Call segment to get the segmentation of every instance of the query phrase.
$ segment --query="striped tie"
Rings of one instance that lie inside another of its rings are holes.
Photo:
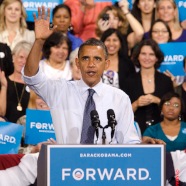
[[[92,125],[91,122],[90,112],[93,110],[95,110],[95,103],[93,99],[93,94],[96,92],[92,89],[88,89],[89,93],[85,106],[83,120],[83,124],[81,136],[81,144],[93,144],[94,142],[94,137],[95,129]]]

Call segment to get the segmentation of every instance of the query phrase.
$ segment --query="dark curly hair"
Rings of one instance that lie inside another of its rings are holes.
[[[63,43],[66,42],[68,46],[68,58],[71,51],[72,44],[70,40],[68,39],[69,38],[62,33],[60,32],[55,32],[51,34],[46,40],[43,46],[43,57],[46,57],[44,58],[49,59],[49,57],[51,53],[51,47],[53,47]]]
[[[139,44],[135,49],[132,55],[132,60],[135,66],[139,68],[141,67],[140,63],[138,59],[139,56],[142,48],[144,46],[150,46],[152,50],[153,50],[155,55],[157,59],[157,61],[154,66],[156,69],[160,67],[160,65],[164,59],[164,55],[163,53],[156,42],[155,41],[151,39],[146,39],[148,40],[144,40],[139,43]]]

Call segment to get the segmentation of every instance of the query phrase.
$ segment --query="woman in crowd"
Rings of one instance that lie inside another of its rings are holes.
[[[163,44],[169,42],[173,41],[172,40],[172,34],[170,29],[167,23],[160,19],[157,20],[153,23],[149,33],[151,39],[152,39],[158,43],[159,44]],[[182,83],[184,78],[183,76],[175,76],[168,70],[167,70],[163,73],[170,77],[173,83],[174,87],[176,87]]]
[[[148,37],[149,31],[153,22],[154,22],[155,18],[155,12],[156,4],[156,0],[135,0],[133,6],[133,7],[131,11],[132,15],[140,22],[144,30],[145,34],[144,33],[144,38],[147,39]]]
[[[7,79],[8,83],[7,94],[6,113],[6,118],[11,122],[16,123],[16,122],[21,116],[25,115],[26,109],[28,105],[29,97],[29,89],[25,84],[22,78],[21,71],[25,64],[29,53],[31,49],[32,45],[29,43],[23,41],[23,42],[18,43],[14,48],[12,52],[13,57],[14,71]]]
[[[34,31],[31,31],[27,29],[26,20],[26,14],[21,0],[4,0],[0,7],[0,42],[5,43],[13,50],[13,49],[18,42],[22,41],[26,41],[30,43],[33,43],[35,39],[35,36]]]
[[[158,18],[162,19],[164,21],[169,25],[172,35],[172,41],[177,42],[185,42],[186,40],[186,30],[183,29],[180,24],[178,16],[178,9],[176,4],[174,0],[159,0],[157,3],[157,14]]]
[[[149,32],[149,37],[155,41],[159,44],[161,44],[169,42],[172,40],[172,34],[170,29],[167,23],[160,19],[159,19],[155,21],[154,21]]]
[[[120,31],[117,29],[111,29],[111,28],[107,30],[102,34],[101,41],[103,41],[107,48],[108,52],[108,58],[110,61],[110,65],[107,71],[105,71],[102,78],[104,83],[123,89],[123,87],[122,86],[124,81],[130,74],[135,73],[135,69],[133,64],[124,53],[125,44],[123,41],[123,37]]]
[[[163,118],[164,119],[160,122],[146,129],[143,135],[144,140],[146,136],[156,138],[163,140],[166,144],[166,150],[170,152],[170,151],[183,150],[186,148],[186,123],[181,121],[181,116],[184,109],[183,104],[179,95],[179,94],[172,92],[170,92],[165,95],[162,97],[159,107],[160,105],[161,114]]]
[[[47,38],[44,44],[43,49],[43,57],[44,57],[40,62],[40,67],[47,77],[51,79],[58,79],[63,78],[69,80],[73,79],[72,78],[72,72],[70,63],[68,59],[69,55],[71,51],[71,43],[67,36],[63,35],[63,33],[61,32],[54,32]],[[36,99],[40,99],[32,90],[31,92],[30,99],[28,108],[32,108],[35,109],[36,107]],[[42,105],[47,109],[48,107],[42,100]]]
[[[126,43],[125,47],[129,49],[129,50],[135,46],[135,44],[141,41],[144,33],[143,28],[141,25],[134,16],[130,13],[128,8],[129,4],[127,0],[123,0],[119,2],[119,4],[120,8],[113,6],[109,6],[105,7],[99,15],[97,21],[97,27],[96,32],[99,38],[103,33],[103,32],[110,28],[118,29],[123,35],[124,38]],[[109,20],[104,20],[104,15],[107,14],[109,15]],[[128,34],[128,28],[129,24],[132,29],[131,33]]]
[[[70,8],[66,5],[65,4],[61,4],[59,5],[58,5],[54,8],[52,13],[53,17],[53,24],[58,26],[57,27],[56,30],[64,34],[69,38],[72,43],[72,50],[74,50],[82,44],[82,40],[79,38],[75,36],[71,33],[72,29],[71,22],[71,12]]]
[[[63,33],[59,32],[55,32],[51,34],[46,40],[43,47],[43,57],[44,57],[40,62],[40,67],[48,78],[56,79],[63,78],[70,80],[72,79],[72,76],[70,64],[69,60],[67,60],[71,51],[71,43],[67,36],[63,35]]]
[[[161,97],[166,93],[173,90],[173,85],[171,79],[162,73],[158,72],[157,69],[160,65],[164,58],[164,56],[156,42],[150,39],[149,40],[145,40],[141,42],[134,52],[132,58],[134,63],[136,67],[140,68],[140,71],[136,74],[131,75],[124,83],[124,90],[129,96],[131,100],[134,113],[135,117],[135,121],[137,121],[142,132],[142,135],[147,126],[149,126],[160,121],[160,113],[158,105],[159,105]]]

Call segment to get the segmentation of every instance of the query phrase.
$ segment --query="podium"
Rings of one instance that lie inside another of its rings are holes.
[[[37,185],[40,186],[103,186],[151,186],[165,186],[165,152],[164,145],[158,145],[150,144],[152,145],[139,144],[137,145],[42,145],[38,161],[38,170]]]

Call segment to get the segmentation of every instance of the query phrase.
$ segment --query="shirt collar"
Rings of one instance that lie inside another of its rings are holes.
[[[80,81],[79,79],[80,92],[83,96],[87,91],[89,88],[90,88],[94,89],[98,96],[102,95],[101,94],[102,89],[103,85],[103,83],[101,79],[100,78],[100,82],[93,87],[90,87],[81,79]]]

